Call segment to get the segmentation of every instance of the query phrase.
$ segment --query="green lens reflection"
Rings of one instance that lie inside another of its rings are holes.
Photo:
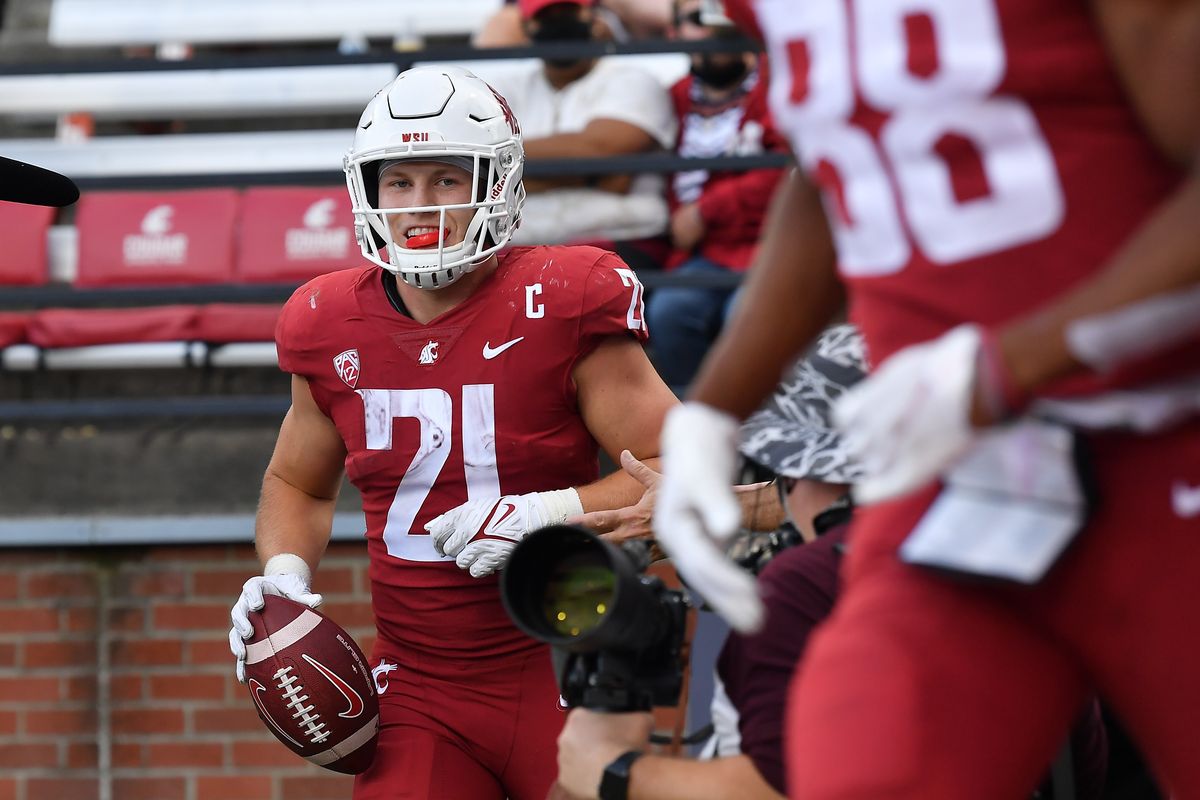
[[[565,558],[555,566],[548,577],[543,603],[543,616],[557,634],[576,638],[595,628],[609,611],[615,584],[614,574],[605,562],[594,553],[581,553]]]

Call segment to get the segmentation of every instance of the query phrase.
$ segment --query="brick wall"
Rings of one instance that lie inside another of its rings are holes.
[[[309,765],[275,741],[258,718],[243,686],[236,682],[227,643],[229,609],[245,579],[258,568],[250,545],[0,550],[0,800],[293,800],[341,800],[350,796],[351,779]],[[322,562],[314,587],[326,596],[322,610],[346,627],[369,653],[374,632],[368,600],[365,547],[360,544],[333,544]]]

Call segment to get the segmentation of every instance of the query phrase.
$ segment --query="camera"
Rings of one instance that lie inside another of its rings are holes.
[[[677,704],[683,680],[687,606],[684,591],[668,588],[659,578],[644,573],[650,562],[648,544],[640,541],[627,542],[618,547],[579,527],[559,524],[534,531],[516,546],[500,579],[500,592],[506,611],[519,630],[554,647],[562,696],[567,705],[614,712],[638,711]]]

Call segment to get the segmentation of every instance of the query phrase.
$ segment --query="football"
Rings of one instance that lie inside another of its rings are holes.
[[[308,761],[336,772],[356,774],[368,769],[374,757],[379,731],[379,705],[374,680],[363,653],[348,633],[332,620],[302,604],[276,595],[265,595],[263,610],[248,614],[255,633],[247,643],[246,684],[256,708],[265,725],[284,745]]]

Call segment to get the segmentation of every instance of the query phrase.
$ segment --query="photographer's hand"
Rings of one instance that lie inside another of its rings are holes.
[[[598,791],[605,768],[620,755],[630,750],[641,750],[647,748],[650,734],[653,728],[653,716],[646,712],[623,713],[599,712],[577,707],[569,713],[564,727],[558,738],[558,783],[573,796],[590,800],[598,797]]]
[[[657,488],[662,476],[633,456],[627,449],[620,454],[621,468],[645,487],[645,492],[636,504],[619,509],[590,512],[566,518],[565,523],[583,526],[616,544],[629,540],[651,538],[653,534],[651,520],[656,500]]]

